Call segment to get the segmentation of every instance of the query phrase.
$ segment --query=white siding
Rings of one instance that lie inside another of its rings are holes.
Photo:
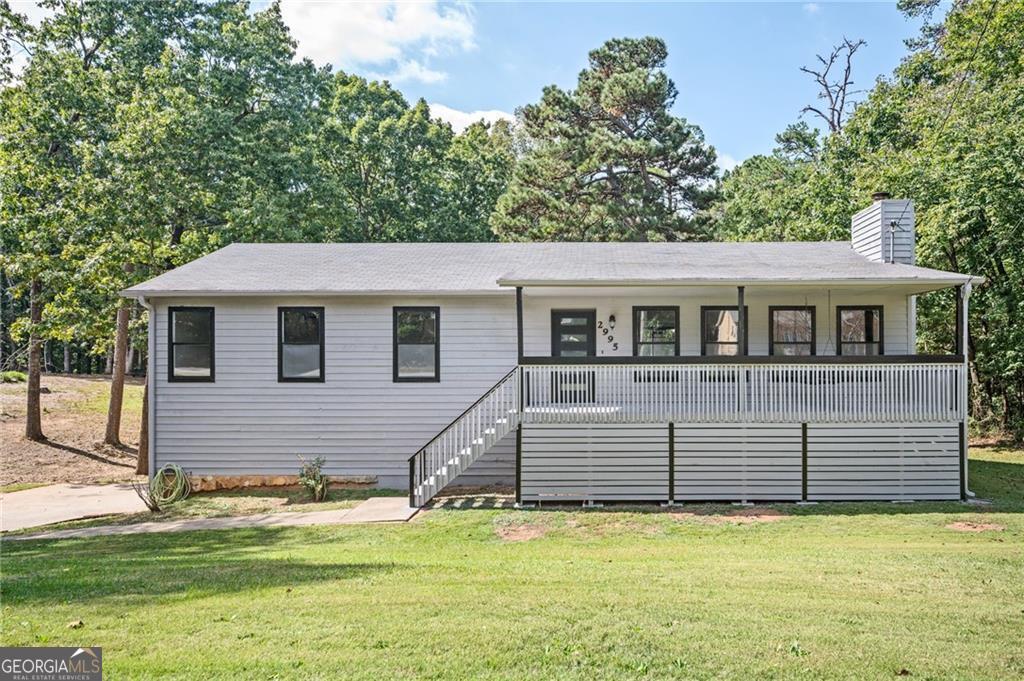
[[[654,288],[630,295],[582,296],[532,296],[526,291],[524,309],[525,354],[529,356],[548,356],[551,352],[551,311],[555,309],[595,309],[597,320],[607,324],[611,315],[616,317],[616,328],[606,336],[598,332],[597,356],[630,356],[633,351],[632,310],[634,306],[672,305],[680,307],[680,354],[686,356],[700,356],[701,306],[736,306],[736,292],[723,293],[721,288],[708,288],[704,294],[698,289],[686,296],[668,295]],[[883,305],[884,353],[893,355],[910,354],[914,350],[908,346],[907,306],[906,295],[878,290],[854,291],[847,289],[829,291],[817,289],[795,292],[776,290],[771,292],[748,286],[745,293],[745,302],[748,309],[749,351],[751,355],[769,355],[769,306],[814,306],[816,310],[816,342],[818,355],[835,355],[836,307],[852,305]],[[614,337],[614,342],[608,342],[609,335]]]
[[[203,299],[166,301],[157,305],[156,399],[156,464],[174,462],[197,474],[294,474],[298,467],[297,455],[327,457],[327,470],[331,475],[376,476],[382,486],[404,488],[407,484],[407,458],[516,365],[516,335],[513,296],[442,299],[362,297],[326,299]],[[167,306],[199,305],[216,307],[216,383],[168,383],[167,378]],[[392,307],[396,305],[440,305],[441,379],[439,383],[393,383],[392,378]],[[277,378],[277,306],[322,304],[325,308],[325,383],[278,383]],[[514,472],[514,441],[511,467],[506,441],[476,469],[467,472],[475,482],[490,482]]]
[[[888,199],[876,202],[851,217],[851,240],[854,250],[870,260],[877,262],[891,262],[914,264],[915,260],[914,207],[910,200],[892,200]],[[898,221],[899,228],[893,233],[890,228],[893,221]]]

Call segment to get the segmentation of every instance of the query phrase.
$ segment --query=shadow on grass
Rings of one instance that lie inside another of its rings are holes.
[[[310,583],[348,580],[394,572],[403,568],[397,563],[339,562],[320,563],[297,560],[289,555],[267,558],[264,550],[272,546],[287,544],[285,528],[260,528],[243,530],[137,535],[64,540],[57,542],[4,542],[4,577],[2,593],[5,605],[31,604],[84,603],[110,596],[144,598],[178,595],[201,596],[241,592],[270,587],[292,587]],[[295,545],[297,555],[311,544],[309,533],[304,533],[302,542]]]
[[[39,442],[42,445],[61,450],[96,461],[101,463],[133,469],[137,466],[135,462],[120,461],[108,458],[80,448],[47,439]],[[116,447],[119,451],[130,454],[137,455],[137,449],[124,445]]]

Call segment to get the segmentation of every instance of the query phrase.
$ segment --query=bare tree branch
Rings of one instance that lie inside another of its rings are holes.
[[[854,54],[867,43],[861,39],[854,41],[844,37],[842,43],[834,47],[829,56],[815,55],[821,67],[817,70],[806,66],[799,69],[803,72],[812,76],[819,87],[817,98],[826,102],[827,106],[823,109],[808,105],[801,110],[801,114],[811,113],[819,117],[825,122],[832,133],[839,132],[846,121],[850,105],[848,101],[850,95],[856,93],[851,88],[854,82],[852,78],[852,62]],[[836,78],[832,72],[842,63],[842,75]]]

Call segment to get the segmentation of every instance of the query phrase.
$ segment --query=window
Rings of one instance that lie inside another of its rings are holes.
[[[658,306],[660,307],[633,307],[633,355],[639,357],[674,356],[679,354],[679,307]]]
[[[701,314],[702,355],[715,356],[734,356],[740,354],[738,344],[739,315],[737,307],[716,307],[702,306]],[[745,307],[745,317],[749,320],[749,312]],[[742,355],[747,353],[746,343]],[[749,329],[749,324],[744,325]]]
[[[838,306],[837,311],[837,355],[884,355],[883,338],[883,306]]]
[[[769,310],[769,322],[770,326],[769,355],[796,356],[810,356],[816,354],[815,330],[815,310],[814,306],[802,307],[787,307],[771,306]]]
[[[325,382],[324,364],[324,307],[280,307],[278,311],[278,382]]]
[[[439,307],[396,307],[393,311],[393,381],[398,382],[427,382],[440,380]]]
[[[169,318],[168,380],[174,382],[214,382],[214,307],[170,307]]]

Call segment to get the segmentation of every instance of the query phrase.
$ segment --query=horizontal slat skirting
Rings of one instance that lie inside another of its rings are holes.
[[[812,424],[808,428],[808,497],[814,500],[959,499],[958,431],[956,423],[948,424],[908,424],[904,426],[865,424],[861,426]]]
[[[520,479],[522,498],[526,501],[616,501],[633,500],[662,501],[668,499],[668,477],[667,424],[649,425],[585,425],[538,424],[523,426],[521,475]]]

